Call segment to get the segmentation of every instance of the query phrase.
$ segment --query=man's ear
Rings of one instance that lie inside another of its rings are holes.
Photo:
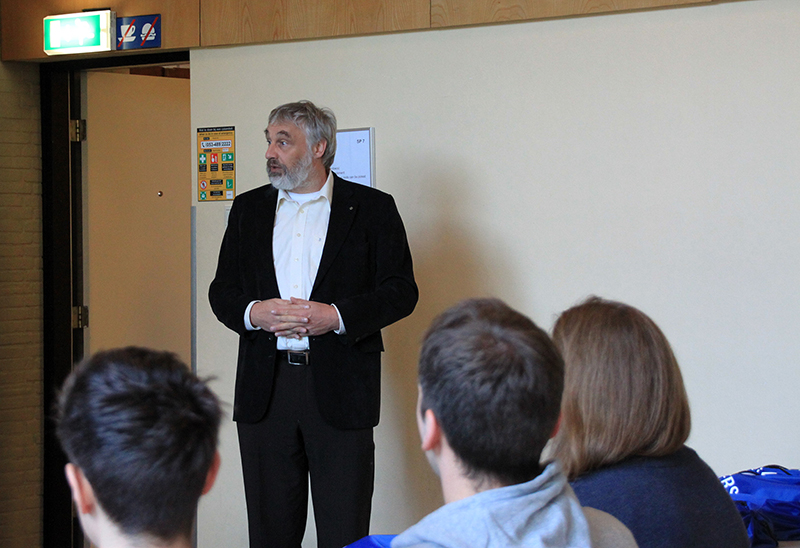
[[[96,501],[92,486],[88,481],[80,468],[69,462],[65,467],[65,475],[72,492],[72,497],[79,512],[83,514],[88,514],[92,512],[96,505]]]
[[[207,474],[206,480],[202,491],[202,495],[207,494],[212,488],[215,482],[221,463],[221,457],[219,451],[216,451],[212,462]]]
[[[322,157],[327,149],[327,141],[324,139],[322,139],[312,147],[312,153],[315,158],[322,158]]]
[[[423,451],[428,451],[433,450],[440,446],[442,441],[442,430],[432,409],[427,409],[421,417],[421,422],[420,433],[422,442],[421,447]]]

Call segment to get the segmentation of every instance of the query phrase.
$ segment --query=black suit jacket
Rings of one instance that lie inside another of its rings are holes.
[[[318,271],[309,300],[337,305],[346,329],[346,336],[331,332],[310,338],[311,364],[317,401],[321,415],[332,426],[343,429],[372,427],[378,423],[380,402],[380,357],[383,347],[380,329],[412,313],[419,297],[413,274],[412,261],[403,224],[392,197],[381,191],[343,180],[334,174],[330,221]],[[220,321],[240,335],[233,420],[249,423],[260,421],[265,415],[271,395],[276,356],[276,336],[266,330],[248,331],[244,325],[244,311],[251,301],[280,297],[272,256],[272,237],[278,192],[270,184],[239,195],[234,201],[221,247],[216,274],[209,290],[211,307]]]

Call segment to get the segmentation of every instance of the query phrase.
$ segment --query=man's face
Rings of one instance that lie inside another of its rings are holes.
[[[306,184],[314,159],[313,154],[308,146],[304,131],[296,125],[289,122],[279,122],[268,126],[266,134],[268,146],[266,153],[267,164],[266,168],[272,185],[279,189],[290,191],[301,189]]]

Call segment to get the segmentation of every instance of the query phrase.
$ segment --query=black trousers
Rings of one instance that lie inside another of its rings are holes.
[[[307,512],[309,475],[319,548],[340,548],[368,534],[374,481],[374,452],[373,429],[339,430],[328,425],[319,414],[314,393],[312,373],[313,357],[309,366],[290,365],[285,359],[278,359],[272,397],[266,417],[256,424],[237,423],[247,507],[250,548],[299,548],[305,531]]]

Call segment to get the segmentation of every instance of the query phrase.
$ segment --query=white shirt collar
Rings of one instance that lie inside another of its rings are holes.
[[[302,204],[314,201],[320,198],[324,198],[328,202],[329,206],[332,202],[333,178],[333,172],[330,170],[325,183],[319,191],[311,193],[299,193],[289,192],[283,189],[279,190],[278,199],[276,207],[276,212],[280,207],[284,200]]]

